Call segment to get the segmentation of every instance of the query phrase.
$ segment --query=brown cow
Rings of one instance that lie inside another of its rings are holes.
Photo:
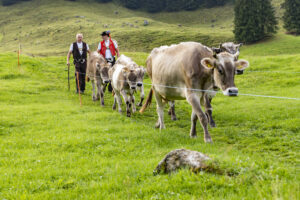
[[[240,48],[243,44],[242,43],[238,44],[236,44],[232,42],[228,42],[224,43],[219,44],[219,48],[212,47],[213,53],[214,51],[217,55],[218,54],[222,52],[227,52],[233,55],[234,55],[235,59],[238,60],[240,52]],[[206,106],[211,108],[206,111],[207,118],[208,116],[209,123],[211,127],[216,127],[216,125],[213,119],[212,114],[212,109],[210,103],[211,105],[212,98],[216,95],[212,93],[208,93],[204,98],[205,98],[205,103],[209,104]],[[172,120],[177,120],[177,118],[175,112],[175,103],[174,101],[170,101],[169,103],[170,107],[168,114],[172,116],[171,117]],[[238,75],[242,75],[244,71],[242,70],[238,70],[237,68],[236,73]],[[217,90],[218,88],[216,87],[213,89]]]
[[[96,52],[93,52],[88,60],[87,72],[87,76],[89,80],[91,80],[93,91],[92,99],[95,101],[99,100],[101,97],[101,105],[104,106],[104,90],[106,86],[109,82],[109,77],[108,72],[111,67],[111,63],[108,63],[104,57]],[[96,81],[97,89],[97,94],[96,96],[95,87],[95,83]]]
[[[190,137],[197,137],[196,128],[197,119],[199,119],[204,130],[204,142],[213,142],[207,128],[208,122],[207,117],[201,108],[201,104],[205,105],[205,110],[209,109],[206,103],[204,103],[206,94],[210,92],[215,85],[222,90],[224,95],[231,96],[238,96],[238,91],[234,82],[235,71],[238,69],[246,69],[249,65],[248,61],[243,60],[235,61],[234,56],[226,52],[218,54],[214,57],[213,51],[209,48],[199,43],[193,42],[185,42],[177,45],[173,45],[169,47],[166,46],[154,49],[151,53],[147,60],[147,71],[152,81],[152,86],[147,101],[141,110],[142,113],[151,102],[153,92],[155,96],[157,104],[158,121],[156,127],[161,129],[165,129],[164,120],[164,106],[166,102],[176,100],[187,100],[192,107],[191,126]]]

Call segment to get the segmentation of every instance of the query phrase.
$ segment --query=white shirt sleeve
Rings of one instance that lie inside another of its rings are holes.
[[[98,51],[102,50],[101,49],[101,43],[99,43],[98,47]]]
[[[113,41],[113,43],[116,49],[118,48],[118,45],[116,41]]]
[[[71,51],[72,53],[73,49],[73,44],[71,44],[70,47],[69,51]]]
[[[87,48],[87,51],[89,51],[89,46],[90,45],[86,44]]]

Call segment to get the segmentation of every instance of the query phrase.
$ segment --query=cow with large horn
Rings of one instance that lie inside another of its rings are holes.
[[[164,107],[166,102],[177,100],[186,100],[192,106],[191,125],[190,137],[197,137],[196,128],[196,123],[198,118],[204,130],[204,142],[212,142],[212,139],[208,131],[208,120],[206,114],[202,111],[201,104],[205,106],[205,110],[211,109],[208,104],[204,103],[206,94],[210,92],[213,89],[214,85],[221,89],[226,96],[238,96],[238,89],[235,85],[234,78],[237,70],[242,70],[250,66],[247,60],[236,60],[234,56],[226,52],[223,52],[215,55],[211,49],[199,43],[193,42],[185,42],[177,45],[159,47],[153,50],[147,60],[147,71],[152,81],[152,87],[146,102],[140,112],[142,112],[150,105],[153,93],[156,99],[157,105],[158,120],[156,124],[156,128],[164,129]]]

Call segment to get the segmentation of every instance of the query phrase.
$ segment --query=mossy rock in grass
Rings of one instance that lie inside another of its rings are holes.
[[[165,174],[169,174],[176,171],[180,169],[189,169],[190,171],[195,173],[204,172],[212,173],[222,175],[234,176],[238,174],[237,170],[231,169],[226,169],[226,167],[222,166],[221,165],[219,161],[214,160],[208,156],[200,152],[183,149],[176,149],[178,150],[174,150],[169,153],[162,159],[153,172],[154,175],[158,175],[162,172]]]

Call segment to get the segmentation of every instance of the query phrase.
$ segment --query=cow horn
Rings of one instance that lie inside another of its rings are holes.
[[[237,61],[240,53],[239,51],[238,51],[234,54],[234,57]]]

